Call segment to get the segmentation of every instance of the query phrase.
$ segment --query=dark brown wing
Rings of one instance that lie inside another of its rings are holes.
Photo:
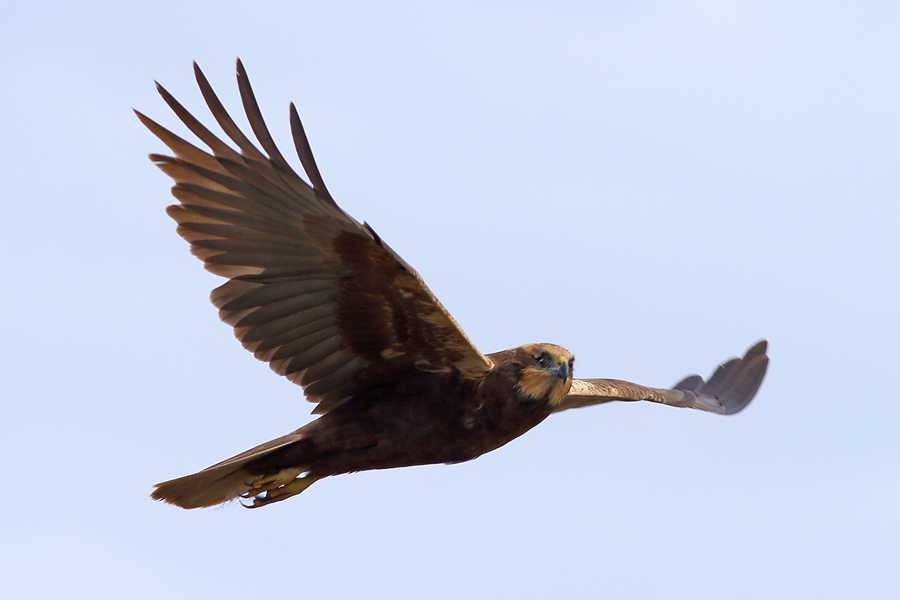
[[[295,174],[275,145],[264,123],[241,61],[237,61],[237,79],[246,115],[265,155],[235,125],[195,63],[195,74],[203,95],[217,123],[241,151],[235,151],[194,118],[162,86],[156,85],[162,97],[189,129],[210,148],[210,153],[195,147],[140,113],[139,119],[172,150],[174,157],[153,154],[150,159],[177,182],[171,191],[180,203],[169,207],[167,213],[178,222],[177,232],[191,244],[191,249],[209,271],[230,279],[210,295],[223,321],[233,326],[242,345],[279,374],[302,386],[308,399],[319,404],[313,412],[324,413],[362,389],[418,372],[461,372],[464,377],[481,378],[492,366],[425,285],[420,276],[368,227],[354,220],[337,206],[324,186],[294,105],[290,105],[290,122],[297,152],[312,187]]]
[[[574,380],[570,392],[558,406],[557,411],[614,401],[634,401],[643,400],[681,407],[693,408],[724,415],[734,414],[746,407],[755,395],[760,386],[768,365],[767,343],[764,339],[750,348],[742,359],[734,358],[719,367],[709,380],[705,381],[698,375],[691,376],[676,384],[673,389],[655,389],[624,381],[607,379]]]

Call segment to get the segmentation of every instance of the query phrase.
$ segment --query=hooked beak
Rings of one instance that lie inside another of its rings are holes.
[[[564,381],[568,379],[570,375],[569,366],[568,362],[564,361],[555,369],[553,371],[556,375]]]

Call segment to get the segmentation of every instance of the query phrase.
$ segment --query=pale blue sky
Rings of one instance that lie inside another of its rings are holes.
[[[895,2],[295,2],[99,2],[11,4],[2,10],[0,109],[0,254],[5,260],[0,378],[0,462],[9,493],[0,518],[0,580],[8,597],[35,598],[599,598],[884,598],[900,596],[900,404],[896,390],[900,332],[900,6]],[[576,375],[616,377],[664,387],[695,371],[703,375],[764,336],[770,340],[771,369],[753,405],[733,418],[652,405],[607,405],[558,415],[502,449],[470,463],[358,474],[320,482],[295,499],[255,512],[237,507],[187,512],[149,500],[152,483],[187,474],[298,427],[311,418],[300,390],[245,353],[206,298],[218,279],[201,269],[165,214],[170,183],[145,157],[164,148],[133,117],[132,106],[174,128],[178,124],[152,87],[155,78],[210,125],[190,70],[196,59],[233,113],[239,108],[234,57],[242,57],[275,139],[290,150],[287,104],[296,101],[328,187],[346,210],[371,226],[417,269],[483,352],[535,341],[557,342],[577,355]]]

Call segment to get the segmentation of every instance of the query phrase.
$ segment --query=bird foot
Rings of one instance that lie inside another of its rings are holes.
[[[242,500],[241,504],[247,508],[256,508],[287,499],[302,492],[314,483],[318,478],[308,476],[300,477],[302,470],[281,471],[277,475],[254,482],[250,490],[240,496],[240,498],[251,501],[246,503]]]
[[[246,484],[250,489],[246,492],[251,496],[274,489],[289,483],[301,475],[306,470],[306,466],[301,468],[285,469],[273,475],[255,480]]]

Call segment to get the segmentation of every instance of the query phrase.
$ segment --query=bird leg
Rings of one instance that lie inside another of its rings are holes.
[[[247,508],[256,508],[287,499],[302,492],[314,483],[318,478],[308,476],[300,477],[307,469],[293,469],[282,471],[273,476],[258,480],[252,484],[251,489],[240,496],[245,499],[253,501],[250,503],[241,503]]]

